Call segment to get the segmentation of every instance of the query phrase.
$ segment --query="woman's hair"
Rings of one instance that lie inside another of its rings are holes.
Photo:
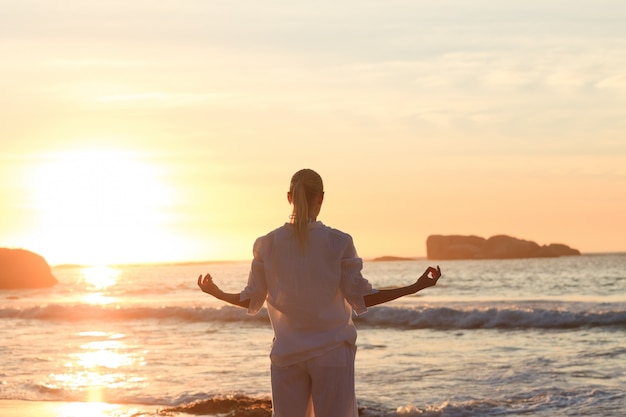
[[[324,193],[322,177],[316,172],[310,169],[302,169],[294,174],[291,179],[289,192],[290,190],[293,207],[292,217],[295,232],[301,248],[305,247],[308,235],[308,223],[311,219],[310,212],[318,204],[319,197]]]

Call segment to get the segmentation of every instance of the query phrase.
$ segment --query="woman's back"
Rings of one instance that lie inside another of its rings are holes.
[[[353,306],[362,309],[363,290],[371,291],[369,284],[361,275],[362,261],[357,255],[351,237],[347,234],[316,221],[309,223],[307,242],[304,248],[300,246],[291,224],[287,224],[258,239],[254,246],[254,257],[250,280],[259,280],[258,284],[250,281],[248,288],[262,288],[266,285],[266,299],[268,311],[275,331],[275,338],[272,354],[273,358],[295,355],[299,358],[316,354],[344,342],[355,343],[356,331],[351,319]],[[245,294],[253,299],[257,294]]]

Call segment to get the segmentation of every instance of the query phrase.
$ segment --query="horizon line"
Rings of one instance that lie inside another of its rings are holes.
[[[205,264],[250,262],[252,259],[223,259],[221,260],[194,260],[172,261],[144,261],[100,264],[65,263],[55,264],[51,264],[49,268],[85,268],[98,266],[119,267],[142,266],[161,266],[166,265],[179,266]],[[381,256],[362,258],[364,262],[383,262],[406,261],[411,261],[430,260],[425,256],[418,256],[410,257],[402,256],[384,255]],[[615,255],[626,254],[626,251],[603,251],[599,252],[581,252],[580,256]],[[433,261],[453,261],[482,260],[496,260],[519,259],[543,259],[541,258],[504,258],[500,259],[433,259]]]

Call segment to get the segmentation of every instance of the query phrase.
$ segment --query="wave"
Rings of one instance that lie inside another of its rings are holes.
[[[361,417],[377,417],[381,416],[390,417],[469,417],[539,415],[562,415],[563,411],[567,410],[566,415],[621,416],[620,405],[626,396],[622,390],[604,390],[592,388],[584,388],[570,390],[556,387],[551,387],[522,392],[513,396],[456,401],[448,400],[439,405],[430,405],[423,408],[413,405],[403,406],[390,413],[380,413],[377,409],[370,413],[366,412],[359,413]],[[592,409],[594,414],[589,414]]]
[[[490,398],[470,398],[462,400],[449,399],[440,404],[406,405],[393,408],[367,399],[359,398],[359,417],[454,417],[517,416],[523,414],[537,414],[544,415],[559,414],[567,409],[569,415],[589,415],[590,410],[594,410],[593,416],[614,416],[621,415],[621,405],[626,396],[622,390],[614,389],[600,389],[592,387],[567,389],[559,387],[547,387],[523,391],[511,396],[497,396]],[[209,394],[203,393],[185,394],[177,398],[124,397],[111,393],[102,399],[106,402],[116,404],[139,404],[159,407],[157,414],[143,413],[141,415],[201,415],[229,417],[270,417],[272,413],[272,406],[270,397],[256,397],[243,394]],[[39,386],[38,390],[41,394],[38,399],[50,401],[87,401],[75,393],[64,392]]]
[[[254,321],[269,322],[267,315],[248,316],[242,309],[231,307],[212,308],[198,307],[128,307],[97,305],[64,305],[53,304],[40,306],[23,308],[0,308],[0,319],[20,319],[67,322],[90,321],[127,321],[164,320],[188,322],[225,322]]]
[[[623,402],[626,396],[622,389],[602,389],[591,387],[568,388],[555,386],[521,391],[513,395],[497,395],[487,398],[448,399],[439,404],[409,404],[392,408],[365,398],[359,398],[359,417],[468,417],[538,415],[560,415],[567,409],[567,415],[621,416]],[[159,406],[155,414],[147,411],[137,415],[151,416],[176,415],[180,414],[231,417],[270,417],[272,412],[271,398],[267,397],[256,397],[240,393],[228,394],[189,393],[175,398],[155,398],[140,396],[126,396],[111,392],[105,394],[102,400],[112,404],[139,404],[147,406]],[[36,400],[55,401],[87,401],[86,394],[81,395],[74,392],[37,385],[30,387],[39,392]]]
[[[438,405],[431,404],[420,407],[412,404],[389,409],[381,404],[364,399],[359,399],[359,417],[454,417],[517,416],[521,414],[558,414],[567,409],[569,413],[577,415],[589,415],[589,410],[594,410],[597,416],[608,416],[621,415],[620,405],[626,396],[623,391],[588,388],[567,389],[556,387],[547,387],[521,392],[513,396],[469,399],[460,401],[447,400]],[[176,406],[165,407],[161,410],[161,414],[178,413],[230,417],[270,417],[272,412],[271,398],[257,398],[238,394],[236,395],[218,395],[186,402]]]
[[[218,415],[226,417],[236,417],[240,416],[253,417],[270,417],[272,414],[272,406],[270,398],[255,398],[240,394],[236,395],[217,396],[206,399],[197,400],[189,403],[173,407],[163,408],[162,413],[183,413],[193,415]]]
[[[465,305],[452,307],[434,306],[406,307],[373,307],[365,314],[354,318],[358,327],[370,326],[403,329],[433,329],[438,330],[461,329],[570,329],[585,327],[626,326],[626,308],[622,305],[596,304],[585,307],[574,303],[549,307],[509,304],[495,306]],[[161,307],[129,306],[67,305],[51,304],[41,306],[17,308],[11,307],[0,308],[0,319],[17,319],[68,322],[85,321],[133,321],[156,320],[162,321],[195,322],[245,322],[263,325],[270,324],[265,310],[255,316],[249,316],[243,309],[227,306],[216,308],[171,306]]]
[[[408,329],[438,329],[442,330],[457,329],[566,329],[585,327],[626,326],[626,310],[580,311],[531,307],[505,306],[503,307],[465,308],[435,307],[408,309],[397,309],[384,307],[370,310],[366,315],[356,320],[373,326],[383,326]]]
[[[254,397],[243,394],[223,394],[189,393],[174,398],[164,397],[155,397],[133,394],[129,394],[110,388],[103,388],[98,393],[101,401],[112,404],[139,404],[147,406],[159,406],[160,410],[157,415],[172,415],[172,413],[183,413],[191,415],[217,415],[224,416],[271,417],[271,399],[267,397]],[[0,398],[1,399],[17,399],[35,401],[90,402],[90,393],[78,390],[53,387],[43,384],[30,384],[20,398]],[[141,415],[151,415],[149,412]]]

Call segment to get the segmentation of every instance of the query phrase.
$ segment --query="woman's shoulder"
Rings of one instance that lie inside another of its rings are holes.
[[[284,223],[284,224],[276,228],[257,238],[257,241],[261,241],[274,239],[277,236],[279,236],[293,233],[291,224],[287,223]]]
[[[322,228],[323,227],[326,230],[328,234],[342,240],[352,241],[352,237],[350,234],[339,229],[328,226],[320,222],[318,222]]]

